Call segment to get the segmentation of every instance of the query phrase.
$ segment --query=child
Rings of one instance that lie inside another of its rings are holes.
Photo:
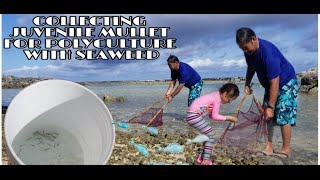
[[[211,165],[215,164],[211,161],[209,159],[213,149],[214,145],[213,129],[212,129],[204,118],[207,112],[210,118],[214,120],[221,121],[229,121],[233,123],[237,121],[237,117],[228,116],[224,116],[219,114],[220,105],[223,104],[229,103],[234,100],[239,96],[239,91],[238,87],[234,84],[230,83],[225,83],[219,90],[202,96],[194,100],[194,101],[189,108],[186,119],[186,122],[190,125],[209,137],[211,141],[204,142],[203,150],[202,151],[197,159],[197,162],[202,165]]]

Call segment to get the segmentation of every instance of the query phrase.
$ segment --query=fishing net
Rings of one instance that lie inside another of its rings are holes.
[[[162,121],[163,111],[164,107],[169,103],[168,101],[164,104],[163,104],[161,108],[154,108],[155,105],[166,99],[166,97],[162,97],[155,102],[149,106],[143,111],[136,115],[127,122],[134,123],[146,124],[147,128],[149,126],[155,127],[163,125],[163,119]]]
[[[153,121],[148,126],[155,127],[163,125],[162,117],[163,115],[163,109],[161,108],[151,108],[144,113],[131,119],[130,122],[131,123],[136,123],[145,124],[147,125],[153,118]]]
[[[260,148],[264,146],[267,139],[267,122],[263,119],[262,108],[260,102],[253,96],[250,107],[246,113],[240,110],[238,111],[237,116],[238,119],[236,123],[230,124],[225,130],[220,139],[219,144],[223,146],[230,147],[235,147],[247,150],[253,152]]]

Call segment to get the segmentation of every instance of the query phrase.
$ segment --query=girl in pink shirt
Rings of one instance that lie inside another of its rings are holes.
[[[225,83],[219,90],[202,96],[194,100],[190,107],[186,117],[186,122],[190,125],[209,137],[210,141],[204,142],[203,149],[198,158],[197,162],[202,165],[211,165],[214,163],[209,160],[211,154],[214,146],[214,134],[212,129],[204,118],[205,114],[209,114],[209,118],[218,121],[229,121],[233,123],[237,121],[237,117],[228,116],[224,116],[219,114],[220,106],[221,104],[225,104],[229,103],[234,100],[239,96],[239,91],[238,87],[234,84],[230,83]]]

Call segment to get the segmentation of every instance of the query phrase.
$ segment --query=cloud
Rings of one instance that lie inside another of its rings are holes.
[[[298,45],[298,46],[302,48],[307,52],[318,52],[318,29],[316,28],[313,29],[305,33],[300,42]]]
[[[195,57],[193,56],[198,56],[202,54],[206,54],[203,52],[207,52],[207,48],[208,49],[211,47],[200,39],[199,40],[187,43],[188,44],[182,44],[176,48],[174,49],[164,49],[160,50],[161,55],[165,55],[167,57],[171,54],[172,54],[182,59],[189,59]]]
[[[62,77],[62,76],[57,76],[55,75],[63,74],[63,77],[64,77],[68,76],[69,73],[66,71],[65,72],[61,66],[51,65],[40,67],[42,66],[23,66],[18,68],[8,69],[3,71],[3,75],[12,75],[20,77],[42,77],[55,78]]]
[[[245,59],[234,60],[230,59],[232,60],[227,60],[227,59],[223,61],[222,62],[222,66],[225,67],[231,67],[235,66],[240,67],[244,67],[246,66],[246,62]]]
[[[103,66],[99,63],[96,64],[89,61],[70,61],[65,61],[58,63],[54,65],[40,66],[23,66],[18,68],[8,69],[3,71],[3,75],[12,75],[20,77],[40,77],[57,78],[73,80],[82,81],[90,80],[94,81],[101,80],[101,81],[106,80],[139,80],[162,79],[169,79],[169,70],[168,66],[160,61],[141,61],[134,63],[124,64],[126,63],[118,64],[114,65],[110,67],[106,66]]]
[[[215,62],[212,60],[208,58],[209,59],[200,60],[202,59],[193,60],[188,62],[189,65],[195,68],[204,67],[206,67],[216,65],[219,63]]]
[[[60,66],[48,65],[43,67],[35,66],[23,66],[19,68],[16,68],[3,71],[3,73],[7,74],[10,73],[23,73],[33,71],[38,71],[47,70],[51,71],[52,70],[57,70],[62,68]]]
[[[206,67],[238,67],[242,67],[246,66],[246,63],[244,59],[234,60],[236,59],[225,59],[221,61],[215,61],[211,59],[207,58],[208,59],[199,59],[193,60],[188,62],[189,65],[195,68]]]
[[[171,35],[179,39],[183,39],[184,43],[192,39],[196,39],[200,37],[208,38],[209,37],[213,37],[217,40],[228,38],[234,38],[236,29],[245,26],[250,27],[259,32],[265,28],[276,29],[281,30],[304,29],[308,25],[314,22],[317,22],[317,15],[302,15],[266,14],[268,15],[260,14],[254,14],[250,15],[240,14],[229,15],[209,14],[211,15],[205,14],[198,15],[190,14],[183,14],[178,15],[148,15],[146,16],[149,23],[155,26],[166,26],[171,27],[170,32]]]

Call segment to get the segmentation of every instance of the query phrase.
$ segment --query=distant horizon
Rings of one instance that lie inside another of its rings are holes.
[[[94,82],[136,82],[140,81],[142,82],[146,82],[151,81],[149,82],[159,81],[166,82],[172,80],[170,79],[146,79],[144,80],[102,80],[84,81],[73,81],[76,82],[82,83],[89,82],[87,83]],[[31,76],[24,76],[6,75],[2,74],[2,77],[7,77],[12,76],[18,78],[31,78],[48,79],[58,79],[69,80],[67,79],[60,78],[54,77],[49,77]],[[245,76],[227,76],[223,77],[209,77],[201,78],[204,80],[223,80],[231,78],[245,78]],[[296,75],[298,75],[303,72],[314,69],[318,69],[318,67],[314,67],[304,70],[299,71],[301,72],[296,72]],[[258,81],[256,74],[255,73],[253,80]]]
[[[133,81],[169,81],[172,79],[148,79],[144,80],[107,80],[91,81],[83,81],[86,82],[105,82],[103,81],[110,82],[116,82],[120,81],[118,82]],[[34,77],[30,76],[26,76],[20,77],[22,76],[8,75],[2,75],[3,77],[7,77],[24,78],[31,78],[48,79],[60,79],[58,78],[52,77],[48,77],[32,76]],[[216,79],[220,79],[237,78],[245,78],[245,76],[237,76],[233,77],[224,77],[208,78],[201,78],[204,80]]]

